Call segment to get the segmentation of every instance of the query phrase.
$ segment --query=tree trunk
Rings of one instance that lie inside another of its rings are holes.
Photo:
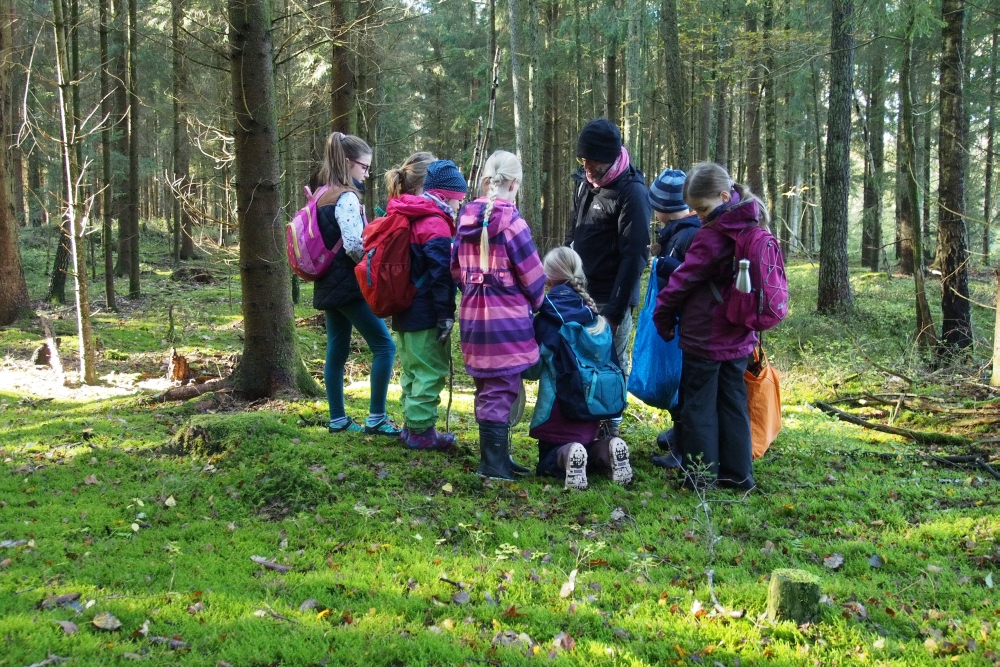
[[[699,104],[698,135],[698,161],[708,161],[710,153],[710,140],[713,94],[714,83],[709,77],[709,72],[706,68],[703,72],[703,77],[700,84],[701,92]]]
[[[112,161],[114,174],[113,201],[118,230],[117,259],[115,270],[116,278],[131,274],[130,232],[128,200],[129,177],[127,167],[131,134],[129,114],[128,83],[129,72],[128,63],[128,13],[126,0],[113,0],[113,6],[115,21],[111,44],[115,70],[113,79],[115,89],[114,93],[116,128],[117,139]]]
[[[514,113],[516,144],[517,153],[523,163],[524,179],[519,198],[519,208],[530,225],[541,225],[540,194],[541,190],[539,157],[534,141],[539,131],[533,126],[536,116],[531,107],[531,74],[526,50],[531,40],[525,41],[523,30],[526,23],[530,32],[537,26],[531,26],[531,21],[524,21],[521,15],[518,0],[510,0],[508,4],[511,47],[512,75],[514,98]]]
[[[77,208],[79,183],[75,146],[78,130],[75,117],[70,116],[72,123],[67,127],[68,111],[67,89],[72,85],[66,79],[67,64],[70,60],[65,39],[62,0],[53,0],[54,27],[56,48],[56,75],[58,87],[58,110],[60,130],[60,149],[67,196],[65,217],[73,267],[74,291],[77,319],[79,366],[80,381],[89,384],[96,384],[96,353],[91,329],[85,247],[83,241],[86,225],[86,215],[81,219]]]
[[[939,231],[938,255],[942,275],[942,339],[948,349],[961,349],[972,345],[972,326],[968,282],[968,256],[964,215],[965,200],[965,166],[963,156],[966,149],[967,120],[963,89],[965,48],[964,35],[965,0],[942,0],[942,53],[940,79],[939,191],[938,223]]]
[[[236,375],[236,388],[249,398],[273,396],[279,392],[296,389],[315,394],[319,390],[302,363],[297,350],[293,308],[288,288],[290,276],[286,259],[278,190],[277,141],[271,34],[272,20],[269,0],[229,0],[229,6],[234,144],[236,160],[237,201],[240,235],[240,270],[245,337],[243,354]]]
[[[628,23],[627,40],[625,51],[625,72],[626,76],[625,95],[625,112],[623,134],[625,144],[633,155],[633,160],[637,166],[641,165],[641,118],[640,107],[641,83],[644,76],[644,65],[641,53],[642,31],[642,11],[646,3],[638,0],[627,0]]]
[[[112,109],[110,65],[108,37],[110,17],[108,0],[99,0],[99,6],[101,69],[100,75],[101,97],[101,114],[105,119],[101,127],[102,165],[102,174],[105,189],[101,195],[101,203],[103,226],[104,272],[106,307],[109,311],[117,311],[115,295],[113,245],[113,214],[112,210],[113,196],[111,141]]]
[[[29,305],[27,289],[19,248],[14,202],[12,196],[7,150],[0,154],[0,325],[12,324]],[[13,31],[15,17],[12,0],[0,0],[0,136],[5,144],[9,144],[14,132],[12,120],[11,98],[14,56]]]
[[[924,283],[924,263],[919,221],[918,186],[916,171],[917,165],[914,135],[914,117],[912,95],[912,40],[915,18],[914,0],[909,0],[907,27],[903,42],[903,57],[900,72],[900,93],[901,113],[900,135],[898,139],[898,159],[902,165],[901,174],[903,181],[900,216],[903,253],[901,262],[909,261],[911,271],[914,277],[916,313],[916,340],[922,349],[930,349],[937,345]]]
[[[348,41],[349,36],[344,6],[346,0],[331,0],[332,65],[331,110],[331,130],[349,134],[354,98],[354,74],[351,68],[351,55]]]
[[[822,225],[817,309],[822,314],[842,313],[852,309],[853,303],[849,279],[847,247],[848,217],[848,202],[850,183],[851,104],[853,95],[854,15],[854,0],[832,0],[830,83],[826,167],[822,197]]]
[[[130,257],[129,278],[129,298],[138,298],[140,294],[139,207],[139,167],[137,130],[138,126],[139,104],[136,66],[137,44],[137,0],[128,0],[129,26],[128,52],[129,132],[129,184],[128,197],[129,243],[128,249]]]
[[[765,58],[764,81],[766,176],[768,206],[776,219],[780,214],[780,196],[778,192],[778,177],[779,171],[777,157],[777,98],[776,79],[773,74],[775,70],[773,0],[766,0],[764,7],[764,54]]]
[[[872,50],[867,75],[865,134],[865,147],[862,225],[862,264],[876,273],[879,269],[882,240],[882,206],[885,116],[884,88],[885,70],[885,46],[879,41],[875,41],[868,48]]]
[[[616,40],[612,39],[608,46],[605,61],[606,89],[605,116],[613,123],[617,126],[620,126],[620,106],[618,94],[617,63],[617,52],[618,46]],[[513,3],[516,0],[508,0]]]
[[[992,37],[989,105],[986,156],[983,215],[982,251],[984,265],[988,265],[990,258],[990,245],[993,185],[993,173],[995,161],[994,141],[995,135],[998,64],[998,41],[1000,41],[1000,25],[994,28]],[[1000,369],[995,369],[995,373],[1000,378]]]
[[[665,96],[667,108],[666,117],[669,145],[667,155],[668,164],[676,164],[680,168],[687,169],[691,161],[685,128],[684,111],[686,96],[684,88],[684,70],[681,59],[678,24],[677,0],[663,0],[660,19],[660,35],[663,42],[664,56],[664,70],[666,78],[666,87]]]
[[[751,74],[747,82],[746,111],[746,127],[747,131],[746,146],[746,166],[747,170],[746,183],[755,194],[764,195],[764,189],[762,171],[762,153],[759,112],[760,108],[760,83],[763,69],[760,62],[760,51],[758,46],[759,36],[755,8],[751,6],[746,20],[750,52],[749,57]]]
[[[173,0],[174,49],[173,66],[173,85],[174,93],[173,112],[174,116],[173,131],[173,171],[174,187],[184,193],[183,197],[174,197],[175,243],[175,261],[197,259],[193,239],[193,223],[189,205],[185,205],[191,193],[189,172],[190,154],[190,140],[188,134],[188,74],[185,54],[186,50],[181,34],[185,15],[185,0]]]

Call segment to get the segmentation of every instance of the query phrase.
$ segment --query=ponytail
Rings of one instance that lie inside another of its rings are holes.
[[[426,151],[422,151],[413,154],[409,157],[398,167],[393,168],[386,172],[385,179],[388,197],[390,200],[405,194],[415,194],[423,188],[429,165],[438,158]]]
[[[353,188],[353,183],[350,176],[349,161],[357,160],[365,155],[371,155],[373,152],[369,144],[359,137],[352,135],[346,135],[340,132],[334,132],[329,135],[325,146],[323,162],[318,175],[318,179],[321,185],[339,185]]]
[[[689,171],[683,187],[683,196],[686,201],[712,198],[724,191],[734,191],[739,195],[741,203],[746,203],[754,199],[758,204],[759,216],[758,224],[767,229],[770,221],[770,215],[764,202],[745,185],[735,182],[725,168],[718,164],[709,162],[703,162],[697,164]]]

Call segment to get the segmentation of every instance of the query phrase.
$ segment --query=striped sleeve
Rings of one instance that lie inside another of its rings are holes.
[[[523,220],[519,220],[506,231],[510,236],[507,243],[508,257],[517,277],[520,290],[528,301],[533,312],[539,310],[544,297],[545,274],[542,264],[528,227]]]

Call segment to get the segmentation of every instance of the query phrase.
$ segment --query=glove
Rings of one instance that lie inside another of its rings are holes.
[[[675,336],[675,328],[677,324],[677,317],[668,315],[658,308],[654,309],[653,322],[658,334],[664,341],[668,342],[672,341]]]
[[[437,325],[437,342],[442,345],[446,345],[455,322],[451,319],[444,319],[442,320],[438,320]]]
[[[669,342],[673,340],[675,336],[675,329],[673,328],[665,329],[657,328],[657,333],[665,342]]]

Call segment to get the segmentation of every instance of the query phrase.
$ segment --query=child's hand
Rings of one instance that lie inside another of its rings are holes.
[[[670,342],[674,339],[675,335],[675,328],[672,327],[668,329],[663,329],[657,328],[657,332],[660,337],[666,342]]]
[[[437,335],[436,339],[439,344],[446,345],[455,322],[451,319],[445,319],[443,320],[438,320],[437,325]]]

